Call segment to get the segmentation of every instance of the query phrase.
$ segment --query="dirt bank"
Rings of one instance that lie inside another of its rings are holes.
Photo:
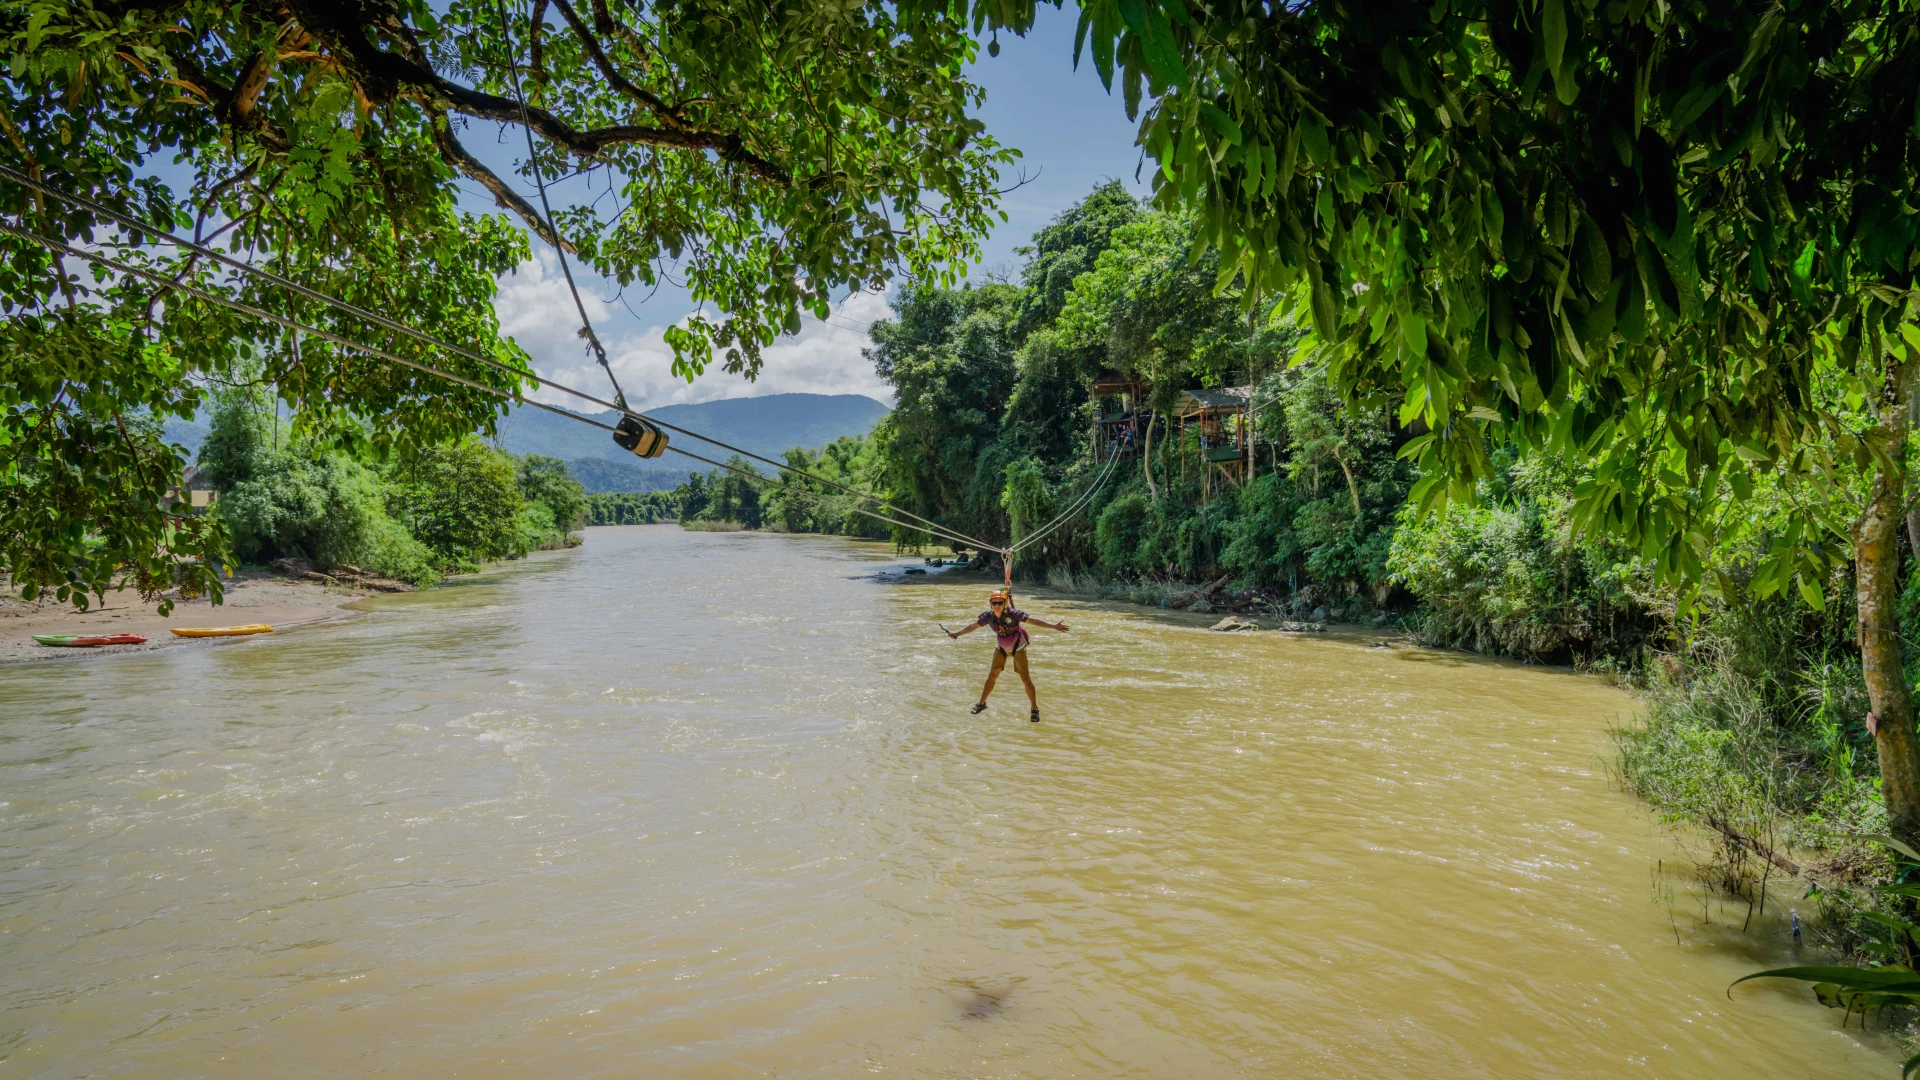
[[[345,585],[292,580],[268,573],[242,573],[227,583],[224,602],[216,607],[204,599],[176,602],[170,616],[163,617],[131,591],[108,594],[105,605],[83,613],[49,599],[34,603],[0,600],[0,663],[68,659],[190,645],[204,646],[232,639],[190,639],[173,636],[168,628],[266,623],[279,630],[353,615],[340,606],[372,592]],[[112,634],[135,633],[150,639],[143,645],[66,648],[41,646],[32,639],[34,634]]]

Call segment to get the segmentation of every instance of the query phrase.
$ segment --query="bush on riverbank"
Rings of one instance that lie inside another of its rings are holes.
[[[336,447],[336,443],[272,413],[258,393],[231,391],[218,396],[199,461],[219,495],[213,512],[225,520],[234,538],[234,555],[247,564],[294,556],[323,567],[350,563],[380,576],[426,585],[447,573],[471,571],[484,562],[579,542],[573,531],[584,523],[585,496],[560,460],[535,456],[519,460],[470,436],[446,445],[411,448],[385,462],[367,463]]]

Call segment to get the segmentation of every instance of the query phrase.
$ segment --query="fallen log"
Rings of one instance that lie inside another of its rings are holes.
[[[1778,869],[1790,875],[1797,876],[1802,874],[1804,868],[1797,862],[1739,830],[1717,815],[1709,814],[1705,818],[1705,823],[1726,838],[1730,843],[1760,857]]]
[[[1182,609],[1189,607],[1200,600],[1223,590],[1231,575],[1225,575],[1210,584],[1198,587],[1176,595],[1168,600],[1168,607]]]

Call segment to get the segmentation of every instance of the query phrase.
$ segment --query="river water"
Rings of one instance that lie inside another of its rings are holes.
[[[1825,1077],[1898,1075],[1890,1047],[1789,986],[1725,988],[1738,975],[1792,956],[1771,920],[1739,934],[1744,907],[1702,903],[1670,869],[1674,844],[1605,778],[1603,733],[1634,701],[1595,679],[1359,640],[1207,634],[1194,619],[1027,595],[1024,608],[1073,623],[1070,635],[1036,630],[1032,656],[1046,720],[1031,725],[1011,673],[982,717],[967,714],[992,649],[985,634],[950,644],[933,623],[963,623],[983,605],[978,582],[874,580],[895,558],[882,546],[822,538],[692,533],[659,526],[589,530],[586,543],[447,588],[371,602],[372,615],[276,637],[0,672],[0,1076],[747,1077]]]

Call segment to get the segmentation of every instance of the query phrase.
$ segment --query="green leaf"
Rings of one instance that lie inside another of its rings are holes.
[[[1241,128],[1226,112],[1210,103],[1202,101],[1197,104],[1201,114],[1227,143],[1238,146],[1242,144],[1243,137]]]
[[[1124,23],[1141,38],[1148,70],[1158,84],[1169,86],[1185,85],[1187,74],[1167,16],[1156,7],[1149,6],[1148,0],[1119,0],[1119,9]]]
[[[1613,281],[1612,261],[1606,238],[1593,218],[1583,212],[1580,217],[1580,228],[1576,240],[1575,254],[1581,271],[1582,283],[1590,296],[1598,299],[1608,291]]]
[[[1115,58],[1115,44],[1120,29],[1114,24],[1115,9],[1110,0],[1096,0],[1089,8],[1094,14],[1092,33],[1092,49],[1095,68],[1105,88],[1111,92]]]
[[[1862,990],[1911,992],[1920,991],[1920,976],[1908,969],[1899,967],[1866,968],[1838,966],[1794,966],[1757,972],[1737,979],[1729,986],[1760,978],[1785,978],[1808,981],[1829,982],[1845,988]]]
[[[1309,162],[1324,169],[1332,164],[1332,156],[1327,129],[1316,121],[1303,118],[1299,126],[1302,148],[1307,152]]]
[[[1319,272],[1315,269],[1311,274],[1311,312],[1316,331],[1326,340],[1330,342],[1337,340],[1339,330],[1337,309],[1331,293]]]
[[[1482,232],[1489,250],[1497,256],[1504,251],[1504,208],[1494,187],[1490,185],[1483,185],[1480,189]]]
[[[1811,290],[1813,266],[1817,252],[1817,241],[1810,239],[1790,266],[1789,281],[1796,298],[1804,305],[1811,308],[1817,306],[1817,302]]]
[[[1904,842],[1890,835],[1878,834],[1864,837],[1868,840],[1893,849],[1916,863],[1920,863],[1920,853]]]
[[[1563,0],[1542,0],[1539,31],[1545,65],[1548,71],[1557,82],[1561,79],[1567,35],[1567,16]]]
[[[1824,600],[1822,589],[1818,581],[1810,578],[1804,574],[1796,574],[1795,578],[1798,589],[1803,599],[1816,611],[1825,611]]]

